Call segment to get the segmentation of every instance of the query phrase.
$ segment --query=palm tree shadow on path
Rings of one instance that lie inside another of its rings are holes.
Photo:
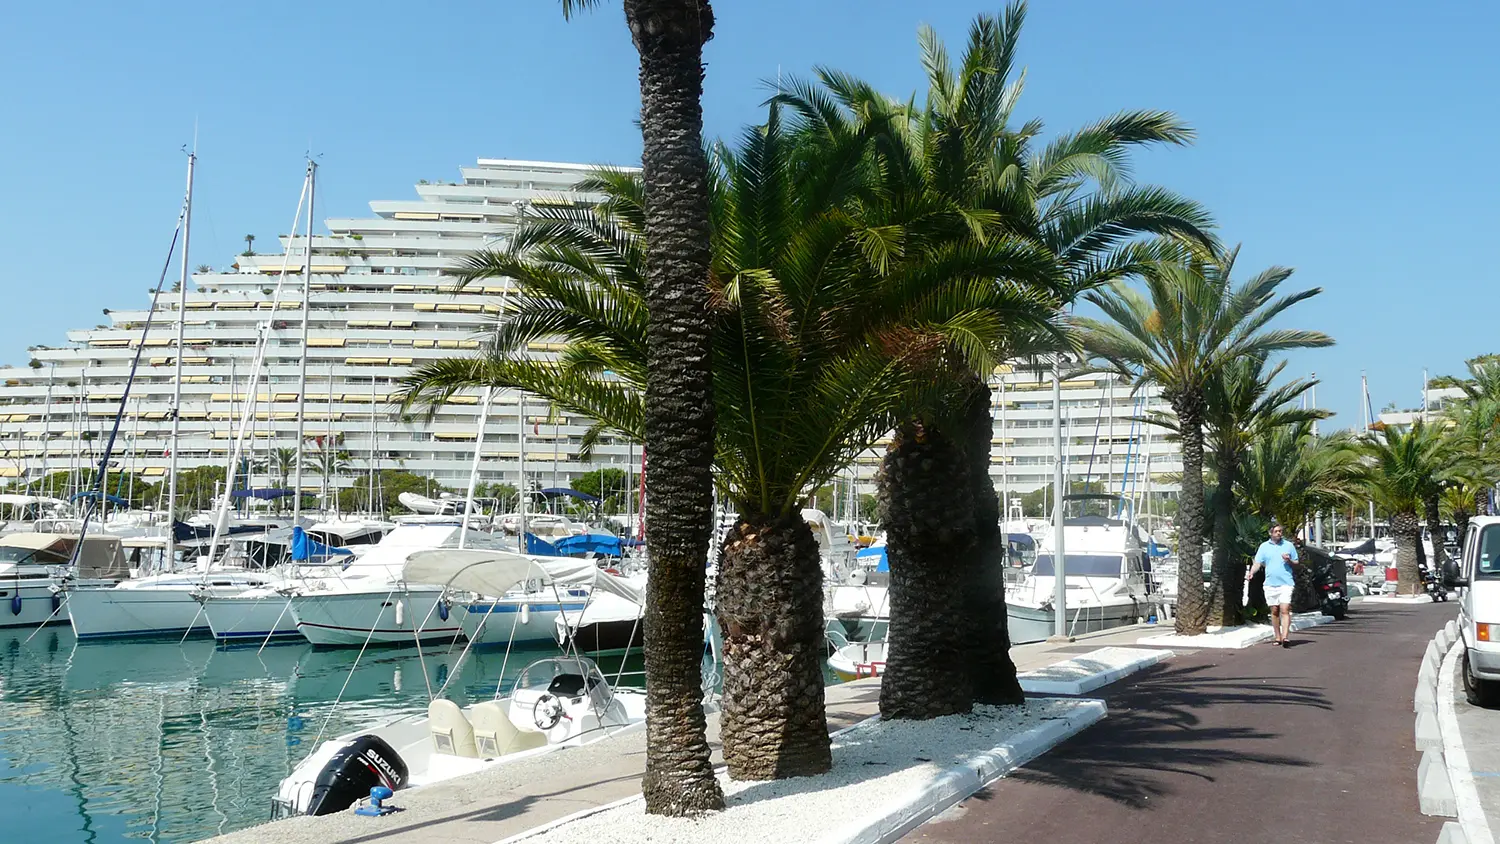
[[[1246,678],[1202,676],[1213,665],[1172,667],[1159,665],[1142,672],[1134,683],[1109,698],[1109,715],[1104,721],[1067,741],[1010,775],[1009,779],[1097,794],[1132,808],[1151,808],[1151,801],[1173,793],[1166,780],[1169,775],[1196,777],[1208,782],[1218,782],[1220,769],[1235,765],[1312,766],[1313,760],[1271,751],[1281,733],[1252,724],[1237,726],[1203,726],[1200,712],[1214,706],[1247,705],[1264,714],[1263,723],[1274,724],[1276,707],[1293,706],[1332,710],[1332,705],[1319,690],[1290,684],[1277,677]],[[988,787],[973,797],[985,801],[994,794]]]

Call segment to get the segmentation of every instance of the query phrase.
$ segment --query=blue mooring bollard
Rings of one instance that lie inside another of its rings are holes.
[[[355,810],[355,814],[364,816],[377,817],[397,811],[397,807],[384,805],[383,801],[390,799],[393,795],[393,790],[384,786],[376,786],[371,788],[369,797]]]

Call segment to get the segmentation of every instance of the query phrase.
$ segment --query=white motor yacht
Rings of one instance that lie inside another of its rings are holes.
[[[445,595],[442,587],[403,580],[402,570],[409,556],[419,551],[446,548],[457,549],[460,538],[460,521],[451,517],[439,516],[402,517],[395,528],[336,575],[303,582],[289,596],[289,611],[299,632],[314,645],[339,647],[373,645],[410,645],[432,641],[450,641],[463,635],[459,619],[452,616],[453,601]],[[498,550],[498,538],[471,528],[465,541],[469,548]]]
[[[35,532],[18,532],[0,536],[0,627],[36,626],[45,623],[67,622],[69,618],[68,594],[66,588],[69,584],[96,587],[106,587],[129,576],[128,564],[119,537],[92,535],[84,537],[80,550],[78,536]],[[76,569],[70,568],[77,550]]]
[[[1155,544],[1150,535],[1133,518],[1130,502],[1123,497],[1104,494],[1064,495],[1064,523],[1066,629],[1072,635],[1143,622],[1163,599],[1152,583],[1150,550]],[[1055,536],[1042,537],[1034,564],[1019,585],[1007,588],[1006,598],[1010,639],[1015,644],[1045,640],[1055,632],[1054,590],[1055,586]]]

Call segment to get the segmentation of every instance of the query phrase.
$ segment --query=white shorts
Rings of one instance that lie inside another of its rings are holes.
[[[1268,585],[1264,587],[1264,592],[1267,604],[1271,606],[1286,605],[1290,604],[1294,586],[1274,586]]]

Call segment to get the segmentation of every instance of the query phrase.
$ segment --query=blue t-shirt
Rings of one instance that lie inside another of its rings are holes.
[[[1263,565],[1266,571],[1265,586],[1294,586],[1295,582],[1291,567],[1281,556],[1288,553],[1293,561],[1297,561],[1298,557],[1295,545],[1291,542],[1284,539],[1279,544],[1268,540],[1262,543],[1256,552],[1255,561]]]

